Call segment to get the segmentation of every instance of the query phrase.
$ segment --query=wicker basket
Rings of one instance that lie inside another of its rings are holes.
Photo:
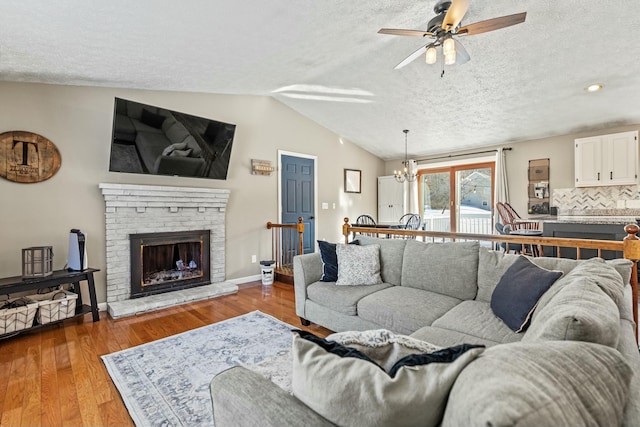
[[[38,310],[36,319],[39,324],[45,324],[73,317],[76,313],[76,303],[78,296],[76,293],[64,290],[57,290],[44,294],[30,295],[28,298],[33,301],[36,301],[38,305]]]
[[[27,303],[27,305],[13,308],[6,308],[0,309],[0,334],[4,334],[23,330],[32,327],[34,322],[34,318],[38,309],[38,303]]]

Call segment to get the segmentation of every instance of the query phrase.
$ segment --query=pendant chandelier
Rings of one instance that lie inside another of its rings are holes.
[[[394,176],[397,182],[402,183],[406,181],[411,182],[415,181],[417,178],[417,174],[410,170],[410,166],[408,158],[407,149],[407,137],[409,130],[405,129],[403,131],[405,135],[405,159],[402,163],[403,167],[401,170],[394,170]]]

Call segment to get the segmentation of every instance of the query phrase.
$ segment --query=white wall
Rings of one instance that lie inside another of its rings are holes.
[[[0,178],[0,277],[20,275],[21,247],[53,245],[55,269],[63,268],[66,262],[68,235],[70,228],[79,228],[88,235],[88,265],[102,270],[96,277],[98,301],[105,302],[105,240],[104,201],[98,188],[99,182],[222,188],[232,190],[227,213],[226,246],[227,250],[226,267],[227,279],[242,278],[259,274],[259,264],[251,264],[251,255],[257,255],[258,259],[271,259],[271,235],[265,226],[268,221],[278,222],[277,172],[267,176],[251,175],[250,162],[252,158],[270,160],[277,166],[277,151],[282,150],[317,156],[318,175],[317,237],[333,241],[340,240],[342,219],[346,216],[354,218],[362,212],[376,212],[376,177],[384,173],[384,161],[348,142],[341,144],[338,136],[269,97],[221,95],[2,82],[0,86],[0,133],[15,130],[31,131],[45,136],[57,146],[62,156],[62,166],[56,175],[47,181],[31,184],[19,184]],[[227,181],[218,180],[140,175],[108,172],[114,96],[230,123],[237,125]],[[362,194],[342,192],[344,168],[362,169]],[[320,210],[321,202],[336,203],[336,209]]]
[[[554,189],[574,187],[574,139],[583,137],[629,131],[639,129],[640,125],[605,128],[589,132],[578,133],[516,143],[504,144],[456,153],[446,153],[442,155],[463,153],[473,151],[484,151],[493,149],[497,147],[511,147],[512,151],[507,151],[506,159],[510,198],[510,203],[521,216],[527,217],[528,187],[528,160],[550,158],[550,187],[552,194]],[[385,162],[385,172],[389,175],[393,173],[394,168],[398,170],[399,160]],[[466,161],[469,157],[458,157]],[[420,167],[424,167],[424,163],[420,163]],[[483,160],[487,154],[482,154]]]

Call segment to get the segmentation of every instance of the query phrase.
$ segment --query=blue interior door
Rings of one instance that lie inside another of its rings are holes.
[[[305,228],[303,239],[303,243],[304,253],[315,252],[315,237],[314,232],[315,228],[314,185],[314,176],[315,160],[285,155],[281,157],[282,167],[281,177],[282,199],[282,223],[288,224],[298,222],[298,217],[302,217]],[[294,245],[297,251],[298,244]]]

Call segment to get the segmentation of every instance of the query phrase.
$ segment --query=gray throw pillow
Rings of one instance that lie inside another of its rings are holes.
[[[374,245],[362,246],[354,245],[336,244],[336,252],[338,264],[338,277],[335,285],[348,285],[352,286],[367,285],[383,284],[380,273],[380,261],[379,257],[380,245]]]
[[[308,332],[294,331],[292,352],[293,360],[292,388],[294,396],[326,419],[342,427],[388,426],[401,427],[429,427],[439,425],[446,403],[449,391],[460,371],[479,355],[485,349],[475,346],[463,345],[426,354],[413,354],[398,360],[388,372],[373,360],[363,351],[319,338]]]
[[[593,343],[563,341],[538,343],[514,343],[498,345],[488,349],[472,363],[468,365],[458,377],[451,391],[441,427],[476,426],[524,427],[557,426],[620,426],[633,372],[617,350]]]

